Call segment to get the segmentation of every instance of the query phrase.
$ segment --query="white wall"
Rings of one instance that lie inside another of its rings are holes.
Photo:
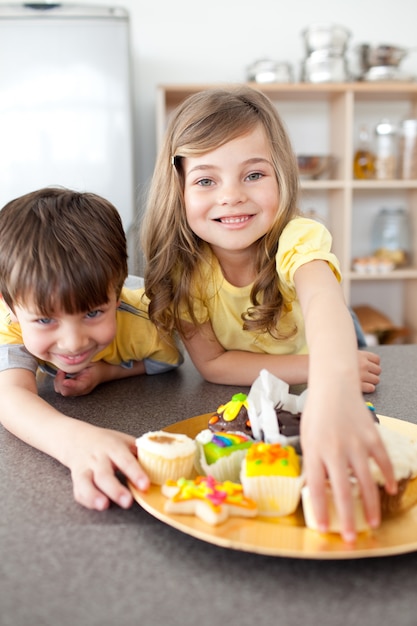
[[[130,12],[134,84],[138,197],[138,206],[151,174],[155,156],[155,89],[158,84],[245,81],[247,65],[260,58],[266,57],[292,62],[297,74],[305,52],[300,32],[310,24],[318,22],[331,22],[343,25],[352,31],[350,50],[358,43],[390,44],[416,48],[400,65],[403,70],[417,75],[417,5],[416,0],[398,0],[392,5],[373,0],[258,0],[211,0],[207,2],[192,0],[116,0],[109,2],[102,0],[68,0],[68,4],[122,6]],[[9,3],[0,0],[0,5]]]

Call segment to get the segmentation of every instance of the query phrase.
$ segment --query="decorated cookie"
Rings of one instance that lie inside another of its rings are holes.
[[[199,476],[195,480],[179,479],[175,481],[169,480],[161,487],[162,492],[167,498],[164,509],[166,513],[195,515],[203,521],[211,525],[217,525],[225,521],[229,516],[252,517],[257,516],[257,507],[254,501],[244,495],[241,485],[230,481],[218,482],[211,476]]]

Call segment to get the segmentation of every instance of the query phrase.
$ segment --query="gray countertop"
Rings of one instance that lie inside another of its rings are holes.
[[[417,569],[417,553],[350,560],[313,560],[267,556],[223,548],[194,538],[164,524],[135,504],[127,511],[115,507],[103,512],[88,511],[74,502],[69,471],[52,459],[26,445],[0,427],[0,486],[1,508],[0,543],[0,626],[128,626],[132,625],[203,626],[215,624],[310,626],[390,625],[415,626],[417,622],[417,598],[415,576]],[[236,390],[248,390],[205,383],[187,360],[181,370],[154,377],[140,377],[104,384],[87,397],[65,399],[56,395],[49,380],[41,386],[40,393],[48,401],[66,413],[96,424],[125,431],[136,436],[186,418],[214,410]],[[380,413],[417,423],[416,346],[382,346],[375,349],[382,357],[383,376],[377,391],[368,398]]]

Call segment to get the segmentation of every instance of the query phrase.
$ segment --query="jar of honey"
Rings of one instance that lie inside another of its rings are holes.
[[[353,170],[354,178],[359,179],[373,179],[375,175],[375,155],[371,148],[371,143],[369,131],[366,126],[362,126],[359,130],[358,141],[354,155]]]

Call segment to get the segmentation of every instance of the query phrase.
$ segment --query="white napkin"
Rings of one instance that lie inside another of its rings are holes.
[[[288,384],[273,375],[264,368],[258,377],[254,382],[247,396],[248,408],[248,413],[251,425],[253,436],[256,440],[263,440],[268,443],[278,443],[285,444],[288,438],[280,434],[275,408],[279,404],[282,408],[294,414],[301,413],[304,407],[307,391],[306,389],[301,395],[290,394]]]

